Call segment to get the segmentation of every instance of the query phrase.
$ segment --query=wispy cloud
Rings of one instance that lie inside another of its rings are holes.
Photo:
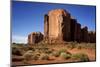
[[[12,42],[21,43],[27,43],[27,37],[26,36],[14,35],[12,37]]]

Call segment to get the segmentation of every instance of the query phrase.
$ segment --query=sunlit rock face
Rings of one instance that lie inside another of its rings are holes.
[[[66,10],[62,9],[54,9],[56,10],[52,10],[48,12],[49,13],[45,15],[44,29],[44,31],[45,37],[46,37],[50,40],[62,40],[69,41],[70,39],[70,15]]]

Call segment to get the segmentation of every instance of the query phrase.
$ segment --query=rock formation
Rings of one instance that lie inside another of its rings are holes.
[[[89,35],[88,39],[90,40],[87,40],[91,43],[95,43],[96,41],[96,32],[90,31],[89,30],[88,37]]]
[[[84,42],[88,42],[88,28],[86,26],[82,28],[81,31],[81,41]]]
[[[44,32],[45,38],[48,38],[50,40],[62,40],[69,41],[70,39],[70,15],[66,10],[60,9],[54,9],[56,10],[52,10],[48,12],[49,13],[45,15],[44,24]]]
[[[52,10],[47,13],[49,14],[45,14],[44,21],[44,34],[45,38],[49,40],[50,42],[56,40],[60,42],[61,41],[70,41],[85,42],[90,42],[89,39],[94,38],[93,40],[95,41],[95,37],[96,35],[94,34],[93,33],[94,37],[91,37],[91,35],[93,35],[88,33],[88,28],[87,27],[81,28],[81,24],[76,21],[78,20],[71,18],[70,13],[63,9],[54,9],[56,10]]]
[[[79,23],[78,24],[76,19],[71,19],[71,26],[70,24],[71,33],[70,37],[71,41],[76,41],[80,42],[81,34],[81,26]]]
[[[43,40],[43,34],[39,32],[34,32],[28,35],[28,44],[31,44],[29,45],[33,44],[38,43]]]
[[[38,33],[36,32],[35,34],[35,32],[30,34],[28,37],[28,43],[31,44],[37,43],[41,41],[42,40],[47,42],[50,43],[61,42],[59,43],[66,41],[66,42],[70,41],[85,42],[90,42],[95,43],[96,41],[96,33],[94,32],[88,32],[88,27],[84,26],[86,27],[81,28],[81,24],[77,22],[77,20],[73,18],[72,18],[70,13],[63,9],[54,9],[56,10],[52,10],[47,13],[49,14],[45,14],[44,17],[44,38],[43,36],[40,32]]]

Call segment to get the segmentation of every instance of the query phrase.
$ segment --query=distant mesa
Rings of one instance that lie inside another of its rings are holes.
[[[88,27],[86,26],[82,28],[81,29],[81,24],[77,22],[77,20],[71,17],[71,14],[67,11],[63,9],[56,9],[49,11],[47,15],[46,13],[44,16],[44,36],[43,34],[39,32],[40,33],[36,32],[35,34],[35,32],[29,35],[28,38],[28,43],[31,44],[38,43],[43,40],[45,40],[49,42],[47,43],[52,43],[54,41],[62,42],[63,41],[69,42],[70,41],[85,42],[90,42],[95,43],[96,41],[96,32],[91,31],[91,32],[88,31]]]

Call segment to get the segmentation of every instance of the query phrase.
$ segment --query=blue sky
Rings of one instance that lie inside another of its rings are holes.
[[[13,1],[12,4],[12,13],[11,11],[12,15],[12,41],[15,42],[23,43],[27,43],[27,37],[29,33],[33,32],[37,32],[39,31],[43,33],[44,29],[44,14],[48,13],[49,10],[60,8],[62,9],[66,9],[71,15],[72,16],[76,19],[77,19],[78,23],[79,23],[83,26],[87,26],[88,28],[88,30],[92,30],[95,31],[95,25],[96,21],[95,23],[96,18],[95,14],[96,10],[95,12],[95,6],[85,6],[79,5],[63,4],[52,4],[48,3],[32,2],[27,2],[17,1]]]

